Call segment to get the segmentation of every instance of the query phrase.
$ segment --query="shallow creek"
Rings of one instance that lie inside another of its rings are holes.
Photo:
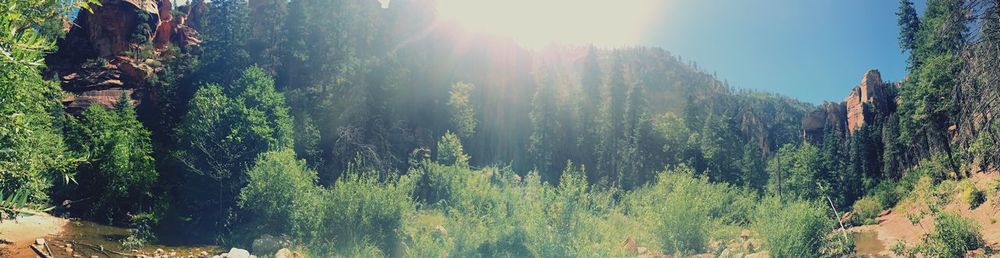
[[[121,244],[122,240],[128,236],[129,228],[110,226],[88,221],[76,220],[71,220],[64,225],[61,232],[44,237],[54,257],[133,257],[141,255],[151,256],[155,254],[164,255],[171,257],[186,257],[190,256],[199,257],[205,252],[210,255],[225,251],[217,246],[207,245],[175,245],[156,243],[151,243],[137,249],[124,249]],[[26,244],[22,247],[19,242],[18,248],[0,256],[23,257],[36,257],[35,253]],[[157,253],[158,249],[162,252]]]

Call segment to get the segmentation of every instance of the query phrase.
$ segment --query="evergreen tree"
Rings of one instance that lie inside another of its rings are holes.
[[[474,85],[463,82],[459,82],[452,85],[448,101],[448,105],[451,112],[451,120],[458,136],[467,139],[475,133],[477,123],[475,110],[471,101],[471,94],[474,88]]]
[[[437,161],[442,164],[463,167],[468,167],[470,157],[466,154],[459,138],[456,134],[450,132],[446,132],[437,143]]]
[[[900,30],[899,37],[899,46],[902,51],[911,50],[916,49],[917,34],[920,29],[920,20],[911,0],[900,0],[899,8],[896,13],[898,20],[898,25]]]
[[[555,119],[556,115],[556,101],[552,79],[549,75],[538,75],[539,81],[536,85],[536,91],[532,100],[532,109],[529,115],[532,126],[532,132],[529,138],[529,143],[528,150],[531,162],[540,173],[543,180],[557,185],[560,170],[556,170],[555,164],[563,161],[554,160],[555,148],[559,147],[561,143],[556,140],[560,133],[558,122]]]
[[[249,13],[247,0],[217,0],[209,3],[206,25],[203,31],[204,39],[204,51],[201,57],[202,63],[199,74],[203,82],[210,83],[229,83],[237,79],[246,68],[251,64],[247,46],[250,33]]]
[[[124,93],[119,99],[113,111],[109,111],[98,105],[92,105],[83,112],[78,122],[71,122],[67,128],[67,143],[83,156],[89,157],[87,162],[80,166],[77,173],[79,185],[73,199],[94,198],[93,203],[86,212],[90,218],[120,223],[129,221],[127,214],[135,214],[151,211],[155,196],[152,192],[153,185],[157,180],[158,174],[155,168],[150,132],[138,121],[133,107],[129,104],[130,100]]]

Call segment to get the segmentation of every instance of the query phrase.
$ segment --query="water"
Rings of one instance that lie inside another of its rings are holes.
[[[889,257],[878,253],[888,250],[882,241],[877,238],[877,232],[873,231],[862,231],[852,233],[855,243],[855,248],[856,254],[862,257]]]
[[[190,255],[197,257],[204,251],[211,255],[223,252],[218,246],[204,245],[167,245],[156,243],[148,244],[141,248],[134,250],[125,250],[121,245],[121,240],[128,236],[129,232],[127,228],[109,226],[87,221],[76,221],[68,222],[62,232],[56,235],[47,237],[52,252],[58,257],[70,256],[65,244],[72,244],[72,254],[77,254],[86,257],[94,256],[103,257],[120,257],[124,254],[132,255],[141,254],[150,255],[155,253],[157,249],[162,249],[164,254],[174,254],[170,257],[186,257]],[[105,251],[100,251],[101,247]]]

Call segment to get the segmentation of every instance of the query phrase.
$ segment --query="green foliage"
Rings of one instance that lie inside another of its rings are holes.
[[[202,63],[199,74],[202,80],[207,83],[229,83],[239,78],[246,68],[251,64],[247,46],[250,29],[248,5],[247,0],[217,0],[210,2],[205,21],[207,25],[203,31],[204,39],[204,52],[201,56]]]
[[[622,201],[628,214],[636,216],[644,224],[650,225],[657,236],[664,251],[671,254],[689,255],[706,251],[709,238],[720,237],[716,233],[725,230],[729,227],[747,224],[754,209],[756,195],[753,191],[732,187],[725,184],[712,184],[705,178],[692,177],[694,171],[688,166],[680,166],[660,173],[654,184],[632,191]],[[735,238],[735,234],[722,237]],[[663,205],[649,205],[657,202]]]
[[[27,203],[29,195],[28,191],[25,189],[21,189],[8,195],[5,195],[4,192],[0,192],[0,220],[16,218],[18,214],[20,209],[24,208],[29,203]]]
[[[902,256],[905,254],[906,250],[905,241],[904,241],[900,239],[890,247],[890,251],[891,251],[897,256]]]
[[[451,121],[456,131],[457,135],[463,138],[471,137],[475,132],[477,124],[475,110],[471,101],[471,94],[474,88],[473,84],[463,82],[459,82],[452,85],[449,99],[448,100],[448,106],[451,113]]]
[[[188,111],[178,129],[177,149],[173,154],[187,170],[185,176],[184,193],[188,195],[186,205],[189,210],[208,214],[202,223],[207,223],[220,230],[232,208],[236,206],[238,192],[247,182],[245,170],[253,165],[259,154],[272,150],[278,150],[292,147],[292,122],[282,95],[274,90],[273,81],[259,68],[253,67],[246,70],[241,78],[224,88],[217,85],[207,85],[198,90],[190,102]]]
[[[400,228],[406,219],[410,218],[415,209],[411,196],[414,187],[412,181],[407,177],[403,177],[380,182],[373,172],[355,171],[348,171],[346,175],[338,180],[323,196],[322,220],[321,227],[317,229],[322,239],[333,240],[335,246],[358,246],[366,243],[375,245],[386,253],[392,253],[400,239]]]
[[[768,192],[782,196],[788,196],[809,199],[818,198],[823,193],[819,191],[817,176],[820,172],[820,157],[819,149],[810,144],[806,143],[799,147],[791,145],[786,145],[781,148],[774,157],[769,160],[767,168],[769,177]]]
[[[128,249],[136,249],[140,248],[146,244],[157,239],[152,229],[159,223],[160,218],[157,214],[150,212],[143,212],[130,217],[129,234],[122,241],[122,247]]]
[[[308,246],[314,252],[323,254],[340,253],[345,254],[358,253],[395,253],[403,222],[413,214],[415,207],[411,197],[415,186],[409,177],[387,178],[381,182],[376,173],[369,171],[349,170],[331,188],[324,188],[316,185],[316,173],[306,166],[304,160],[297,160],[292,150],[286,149],[261,154],[254,167],[247,171],[249,182],[240,192],[240,207],[248,212],[244,234],[254,236],[262,233],[275,234],[289,234]]]
[[[973,221],[956,214],[950,213],[941,213],[935,221],[935,226],[933,232],[928,236],[926,246],[922,253],[932,257],[961,257],[969,250],[976,249],[984,245],[981,234],[979,232],[980,226]]]
[[[900,0],[899,8],[896,13],[898,17],[898,25],[900,29],[899,40],[899,45],[901,50],[912,50],[916,47],[917,35],[920,29],[920,21],[912,1],[908,0]]]
[[[987,200],[984,192],[976,187],[970,180],[963,180],[958,184],[957,190],[960,191],[961,199],[963,201],[969,205],[970,209],[975,209]]]
[[[821,203],[802,200],[794,200],[786,201],[774,196],[770,196],[763,199],[757,207],[752,220],[752,224],[762,238],[764,247],[772,257],[808,257],[817,255],[822,244],[822,240],[830,231],[834,223],[825,211]]]
[[[79,182],[75,198],[94,198],[88,214],[94,218],[118,222],[128,221],[126,214],[151,211],[153,204],[154,196],[152,189],[158,177],[154,162],[152,144],[149,131],[137,120],[136,114],[127,97],[123,94],[119,99],[114,110],[109,111],[98,105],[92,105],[83,112],[79,120],[68,123],[67,130],[67,143],[79,154],[90,158],[78,168]]]
[[[444,164],[462,167],[468,167],[470,157],[466,154],[459,138],[457,135],[449,131],[444,134],[437,145],[437,161],[442,164]]]
[[[883,209],[883,205],[876,197],[866,196],[856,201],[853,205],[852,211],[854,215],[853,218],[857,224],[862,225],[874,224],[877,222],[875,220],[877,216]]]
[[[66,2],[53,0],[12,0],[0,5],[0,192],[28,191],[28,203],[38,204],[47,202],[48,192],[55,179],[67,183],[72,176],[72,160],[64,155],[65,147],[58,127],[62,117],[61,92],[56,83],[43,80],[41,73],[43,56],[53,49],[53,41],[60,32],[62,17],[70,12],[72,8],[94,4],[96,0]]]
[[[315,185],[317,179],[316,172],[308,168],[302,160],[298,160],[292,150],[286,149],[262,153],[257,159],[254,166],[247,171],[247,185],[240,191],[239,202],[240,208],[253,215],[248,215],[247,223],[254,230],[258,232],[272,232],[269,234],[290,234],[301,237],[310,234],[300,230],[314,230],[313,226],[305,226],[315,214],[311,214],[313,208],[308,207],[316,203],[308,203],[314,198],[308,198],[318,194]]]

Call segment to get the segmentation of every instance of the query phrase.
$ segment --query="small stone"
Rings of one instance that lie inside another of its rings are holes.
[[[40,245],[45,245],[46,242],[45,239],[41,238],[39,238],[35,240],[35,244]]]
[[[73,246],[73,244],[69,243],[68,243],[63,246],[66,248],[72,248]]]
[[[65,252],[71,254],[75,251],[74,250],[73,248],[65,248]]]
[[[93,255],[89,257],[93,258],[99,258],[99,256],[95,255]]]
[[[170,251],[169,256],[176,256],[176,252],[171,252]]]
[[[209,255],[207,251],[201,251],[199,255],[201,257],[209,257]]]
[[[160,254],[164,253],[164,250],[159,248],[157,249],[156,249],[154,253],[156,254]]]

